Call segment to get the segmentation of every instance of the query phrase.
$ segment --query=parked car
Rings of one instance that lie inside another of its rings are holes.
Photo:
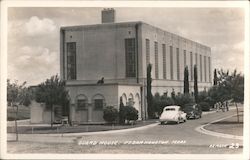
[[[184,109],[184,111],[187,115],[187,119],[197,119],[202,117],[202,109],[200,105],[194,104],[187,104],[186,106],[185,104],[183,111]]]
[[[168,122],[177,122],[175,123],[185,122],[187,120],[186,117],[186,113],[182,111],[180,106],[168,106],[164,107],[163,111],[159,119],[162,125],[163,124],[164,124]]]

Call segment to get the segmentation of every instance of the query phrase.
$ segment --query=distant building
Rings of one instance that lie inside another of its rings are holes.
[[[146,86],[147,64],[152,63],[152,91],[154,95],[157,92],[161,94],[168,93],[168,97],[172,91],[183,93],[184,67],[188,66],[189,70],[190,90],[192,93],[194,80],[193,71],[194,65],[197,65],[198,71],[198,83],[199,91],[204,90],[212,85],[211,70],[211,49],[206,46],[153,26],[142,22],[134,22],[114,23],[115,17],[115,11],[112,9],[106,9],[102,11],[102,24],[77,26],[62,27],[60,34],[61,39],[60,65],[61,75],[66,81],[66,85],[70,95],[71,100],[70,111],[72,120],[82,123],[89,122],[96,123],[103,122],[103,108],[106,106],[114,106],[118,108],[121,96],[124,105],[131,104],[139,111],[139,119],[147,119],[147,113]],[[104,76],[104,84],[98,84],[97,82]]]

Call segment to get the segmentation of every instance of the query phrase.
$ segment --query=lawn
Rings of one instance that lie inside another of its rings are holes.
[[[19,106],[18,111],[18,115],[17,120],[30,119],[30,108],[25,106]],[[7,109],[7,119],[8,121],[12,121],[15,120],[16,114],[16,108],[15,108],[8,106]]]
[[[214,123],[211,124],[207,126],[205,126],[205,129],[210,130],[216,132],[222,133],[235,135],[239,136],[243,136],[243,115],[240,111],[239,118],[239,123],[237,120],[237,116],[234,116],[230,118]]]
[[[23,134],[42,134],[68,133],[72,133],[91,132],[101,131],[116,130],[122,129],[133,128],[138,127],[154,123],[158,120],[148,120],[146,121],[139,121],[137,122],[133,125],[121,125],[117,124],[113,125],[108,124],[96,125],[87,125],[69,126],[55,126],[52,128],[49,126],[19,126],[18,129],[18,133]],[[14,127],[7,127],[7,132],[10,133],[15,133],[15,131]]]

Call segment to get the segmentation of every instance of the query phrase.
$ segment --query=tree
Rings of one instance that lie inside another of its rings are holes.
[[[217,75],[217,71],[218,70],[214,69],[214,85],[217,85],[217,79],[218,81]]]
[[[237,73],[237,70],[235,70],[230,74],[228,70],[226,71],[225,71],[221,69],[218,73],[219,76],[217,78],[217,86],[212,87],[209,91],[209,94],[215,101],[216,102],[220,101],[221,102],[225,101],[230,100],[235,103],[236,108],[237,110],[237,114],[238,120],[239,122],[238,108],[237,103],[243,103],[244,101],[244,76],[240,74],[242,73]]]
[[[54,75],[56,76],[53,76],[49,79],[48,79],[44,82],[38,85],[35,92],[35,97],[36,101],[41,103],[42,102],[44,103],[50,108],[51,112],[51,128],[53,125],[53,115],[52,117],[53,111],[53,105],[58,105],[63,106],[68,104],[69,100],[68,92],[65,87],[65,81],[59,79],[58,75]]]
[[[9,105],[14,108],[16,107],[15,125],[16,135],[16,141],[18,141],[18,129],[17,125],[18,109],[20,105],[23,105],[28,106],[30,103],[31,98],[29,92],[28,88],[26,86],[25,88],[26,82],[24,82],[20,85],[19,86],[18,81],[11,83],[9,79],[7,79],[7,99],[8,105]]]
[[[152,65],[150,64],[148,64],[147,69],[147,97],[148,111],[148,115],[151,119],[152,118],[154,117],[154,113],[155,111],[153,107],[153,98],[151,90],[152,88],[151,82],[152,83],[151,73],[152,69]]]
[[[186,66],[184,70],[184,94],[189,94],[189,76],[188,67]]]
[[[122,100],[122,97],[120,97],[120,101],[119,112],[119,122],[120,124],[124,124],[125,122],[125,116],[124,107],[125,107]]]
[[[195,65],[194,68],[194,92],[195,102],[198,103],[198,82],[197,69],[197,65]]]

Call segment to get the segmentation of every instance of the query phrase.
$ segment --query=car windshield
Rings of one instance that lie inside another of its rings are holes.
[[[175,111],[175,108],[166,108],[165,111]]]

